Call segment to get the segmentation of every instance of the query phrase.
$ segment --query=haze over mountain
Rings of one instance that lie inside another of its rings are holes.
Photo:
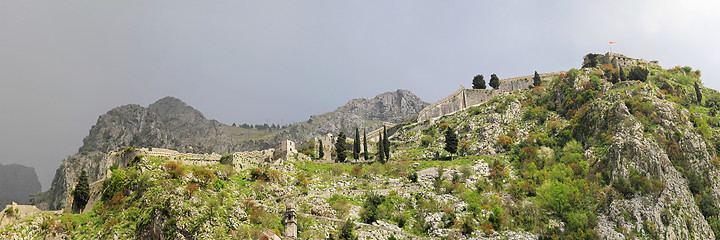
[[[720,89],[720,54],[716,26],[720,25],[719,2],[698,0],[687,1],[651,0],[627,1],[474,1],[450,3],[430,1],[355,2],[337,1],[298,2],[294,1],[223,1],[219,2],[177,1],[76,1],[49,2],[9,0],[0,3],[0,78],[4,84],[0,89],[0,164],[16,163],[35,167],[45,190],[49,186],[60,159],[74,154],[98,116],[115,107],[130,103],[146,106],[165,96],[174,96],[203,112],[206,117],[223,123],[286,124],[307,120],[308,116],[329,111],[357,96],[371,96],[396,89],[408,89],[427,102],[434,102],[463,84],[468,87],[473,75],[497,73],[501,78],[528,75],[534,71],[549,72],[576,67],[580,57],[589,52],[608,52],[608,41],[615,41],[613,51],[659,61],[666,67],[686,65],[701,69],[705,85]]]
[[[25,204],[29,203],[29,196],[37,193],[42,189],[36,173],[32,167],[23,166],[18,164],[12,164],[6,165],[0,164],[0,206],[4,206],[13,202],[21,204]]]

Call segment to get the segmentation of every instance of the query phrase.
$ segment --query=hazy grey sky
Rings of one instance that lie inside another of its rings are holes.
[[[164,96],[175,96],[203,112],[206,117],[226,123],[289,123],[306,120],[309,116],[333,110],[353,98],[368,97],[397,89],[409,89],[427,102],[436,101],[464,85],[469,87],[473,75],[497,73],[500,78],[579,68],[584,54],[608,52],[608,41],[615,41],[614,51],[633,57],[659,61],[664,68],[685,64],[702,71],[705,86],[720,89],[720,49],[717,42],[720,36],[720,7],[717,1],[391,1],[158,1],[136,0],[110,1],[73,0],[61,1],[0,0],[0,163],[18,163],[35,167],[46,190],[62,158],[75,153],[98,116],[117,106],[133,103],[145,106]]]

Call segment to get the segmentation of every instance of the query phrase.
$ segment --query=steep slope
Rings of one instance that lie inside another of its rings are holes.
[[[288,139],[299,142],[330,132],[336,132],[342,129],[348,130],[355,127],[375,129],[384,121],[396,123],[412,119],[427,104],[407,90],[398,90],[394,92],[383,93],[372,99],[356,99],[332,112],[312,117],[309,121],[294,124],[281,131],[255,130],[229,126],[214,120],[207,120],[202,113],[176,98],[168,97],[161,99],[145,108],[134,104],[117,107],[100,116],[97,122],[91,129],[78,153],[64,160],[61,166],[57,170],[50,189],[46,192],[33,197],[33,202],[42,209],[60,209],[65,205],[64,201],[73,187],[80,172],[86,170],[91,181],[103,178],[110,163],[107,159],[107,153],[126,146],[166,148],[191,153],[224,153],[271,148],[282,140]]]
[[[38,193],[41,189],[41,185],[35,172],[34,168],[16,164],[4,165],[0,164],[0,206],[4,206],[14,201],[14,202],[22,204],[28,203],[28,198],[30,195]]]

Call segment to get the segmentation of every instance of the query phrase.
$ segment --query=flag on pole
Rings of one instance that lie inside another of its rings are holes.
[[[615,42],[610,41],[609,44],[614,44]]]

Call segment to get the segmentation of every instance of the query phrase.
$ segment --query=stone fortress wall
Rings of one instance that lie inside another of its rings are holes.
[[[606,54],[597,56],[598,64],[610,64],[616,68],[627,68],[637,66],[645,67],[646,68],[652,66],[659,65],[658,61],[648,61],[643,59],[639,59],[631,58],[621,54],[617,53],[607,52]],[[583,57],[583,65],[586,65],[590,60],[587,55]]]
[[[500,81],[501,83],[498,90],[480,89],[467,89],[462,87],[457,91],[442,99],[428,106],[419,112],[417,121],[420,122],[430,119],[436,118],[463,110],[469,107],[483,103],[505,92],[510,92],[516,90],[528,89],[533,83],[534,74],[529,76],[525,76],[503,79]],[[547,80],[559,75],[564,72],[551,73],[539,74],[542,80]]]

